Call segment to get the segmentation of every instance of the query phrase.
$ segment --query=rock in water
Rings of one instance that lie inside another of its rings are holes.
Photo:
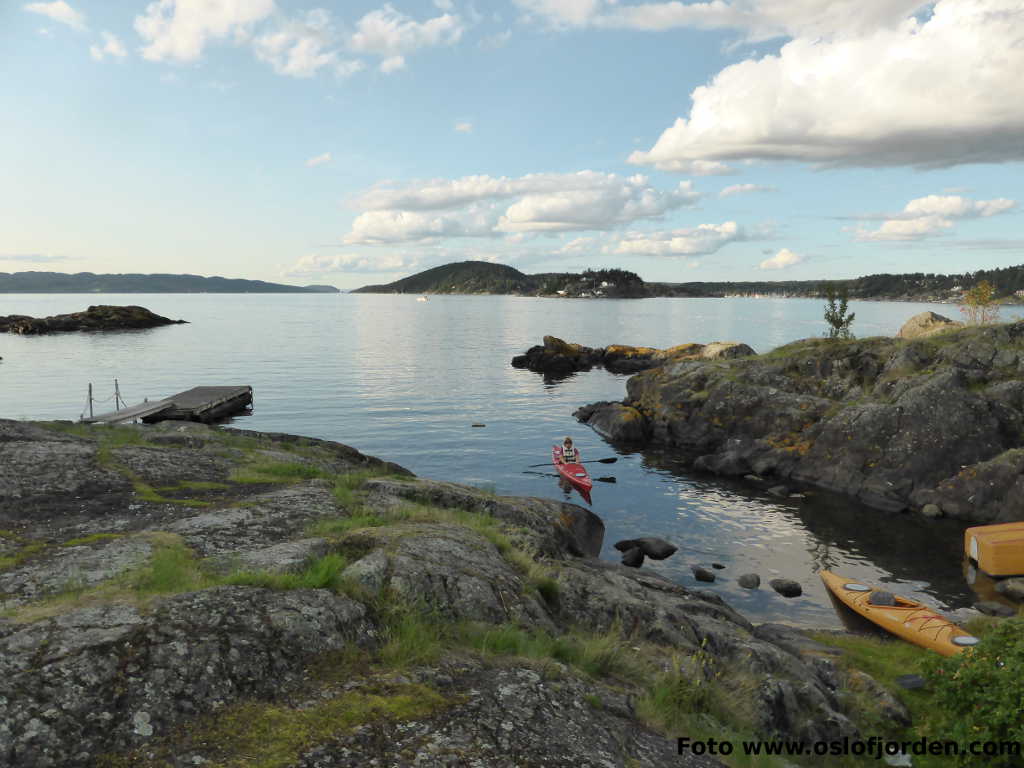
[[[156,314],[140,306],[126,306],[98,305],[91,306],[84,312],[59,315],[43,318],[34,318],[26,316],[14,316],[0,317],[0,332],[8,332],[26,335],[37,335],[56,332],[129,330],[151,328],[171,324],[181,324],[187,322],[183,320],[173,320]]]
[[[715,574],[702,567],[694,565],[690,567],[696,580],[704,582],[714,582],[716,579]]]
[[[973,606],[980,612],[984,614],[997,617],[1008,618],[1016,615],[1017,611],[1011,607],[999,602],[991,601],[980,601]]]
[[[742,587],[748,589],[755,589],[759,588],[761,581],[760,576],[757,574],[750,573],[741,575],[738,580],[738,584]]]
[[[798,597],[802,595],[802,587],[798,582],[788,579],[777,578],[770,580],[769,584],[772,588],[781,595],[788,598]]]
[[[641,567],[644,561],[644,554],[641,549],[637,547],[633,547],[624,552],[622,558],[622,564],[631,567],[637,568]]]
[[[655,560],[662,560],[667,558],[677,551],[677,547],[660,538],[654,537],[646,537],[642,538],[629,540],[621,540],[613,545],[619,551],[624,552],[633,548],[638,548],[648,557]]]
[[[1024,602],[1024,578],[1018,577],[1003,580],[997,583],[995,588],[997,592],[1009,598],[1018,602]]]

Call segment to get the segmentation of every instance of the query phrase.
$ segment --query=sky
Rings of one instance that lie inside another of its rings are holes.
[[[395,0],[389,3],[274,0],[0,0],[0,271],[189,273],[352,288],[397,279],[440,264],[473,259],[504,263],[528,273],[619,267],[652,281],[833,279],[885,272],[962,272],[1024,263],[1024,5],[1018,0],[714,0],[703,2],[608,0]]]

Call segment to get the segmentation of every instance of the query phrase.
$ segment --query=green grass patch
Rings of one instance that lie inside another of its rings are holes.
[[[377,608],[383,624],[384,642],[379,652],[379,658],[387,666],[401,668],[434,662],[441,654],[449,625],[449,621],[420,605],[409,605],[397,602]]]
[[[230,477],[231,482],[239,484],[286,483],[293,483],[311,479],[329,477],[330,473],[315,465],[301,462],[261,461],[256,461],[233,470]]]
[[[134,589],[141,595],[176,593],[198,590],[213,585],[213,580],[200,568],[200,563],[193,553],[179,538],[169,536],[155,543],[155,549],[148,564],[139,570],[131,579]]]
[[[10,570],[17,567],[26,562],[46,549],[48,545],[44,542],[26,540],[15,538],[14,540],[20,543],[20,547],[11,554],[0,556],[0,571]]]
[[[61,547],[68,547],[81,546],[99,542],[112,540],[122,538],[125,534],[111,533],[98,533],[83,537],[72,539],[60,544]]]
[[[297,589],[323,589],[340,590],[342,586],[341,572],[349,565],[341,554],[328,554],[312,562],[302,572],[279,572],[239,570],[230,574],[223,580],[223,584],[261,587],[280,590]]]
[[[212,481],[194,481],[184,480],[170,486],[163,486],[156,489],[161,492],[173,492],[183,490],[203,491],[224,490],[230,490],[232,486],[230,484]]]
[[[176,736],[174,746],[163,749],[194,749],[212,755],[210,765],[216,768],[279,768],[295,764],[303,753],[313,747],[343,736],[357,726],[369,726],[377,735],[376,739],[382,751],[387,749],[393,723],[423,718],[444,710],[448,701],[434,689],[420,684],[401,684],[378,684],[350,691],[301,709],[267,702],[241,702],[205,716],[199,725]],[[100,765],[116,766],[165,764],[169,754],[152,755],[152,748],[126,755],[105,756]]]

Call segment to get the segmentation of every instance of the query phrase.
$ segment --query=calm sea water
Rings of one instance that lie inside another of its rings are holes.
[[[524,473],[529,465],[548,461],[550,446],[571,433],[586,458],[619,457],[615,465],[591,465],[594,476],[615,476],[617,484],[595,483],[592,508],[607,523],[605,558],[617,557],[611,545],[621,538],[658,534],[681,547],[676,556],[650,567],[681,583],[693,586],[690,564],[724,564],[711,588],[753,619],[836,627],[839,622],[815,572],[826,567],[953,610],[977,599],[964,581],[960,557],[962,527],[944,522],[925,524],[912,516],[889,516],[819,494],[805,500],[779,500],[738,484],[686,473],[671,456],[652,451],[621,453],[571,417],[579,405],[624,397],[626,377],[595,369],[552,384],[531,372],[510,368],[510,359],[550,334],[595,347],[616,343],[665,347],[686,342],[743,341],[761,352],[790,341],[823,334],[822,304],[819,300],[745,299],[556,300],[508,297],[435,297],[352,295],[2,295],[0,314],[48,315],[82,310],[91,303],[136,304],[191,324],[144,331],[21,337],[0,333],[0,417],[28,419],[77,419],[85,409],[87,385],[93,382],[97,399],[112,397],[115,377],[129,405],[196,386],[248,384],[256,389],[253,414],[235,420],[236,427],[301,434],[343,442],[369,454],[396,461],[422,476],[487,487],[499,493],[565,498],[554,477]],[[854,302],[855,332],[861,336],[894,334],[907,318],[928,308],[948,315],[956,308],[927,304]],[[736,578],[746,571],[800,580],[805,596],[787,601],[766,586],[754,592],[737,587]]]

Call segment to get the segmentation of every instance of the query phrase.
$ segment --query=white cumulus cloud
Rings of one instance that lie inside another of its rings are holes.
[[[145,42],[141,55],[148,60],[189,62],[198,60],[208,42],[230,38],[245,40],[248,36],[252,25],[267,18],[275,9],[274,0],[157,0],[147,6],[144,13],[134,19],[134,28]]]
[[[290,267],[283,271],[283,276],[297,278],[309,278],[331,273],[361,272],[367,273],[390,272],[414,268],[419,260],[406,254],[388,253],[361,254],[356,252],[329,256],[311,254],[301,257]]]
[[[665,231],[647,232],[632,232],[626,233],[607,249],[610,253],[621,254],[661,256],[692,256],[713,254],[729,243],[746,239],[746,234],[736,222],[728,221],[721,224],[702,224],[697,227]]]
[[[76,10],[63,0],[58,0],[54,2],[35,2],[24,4],[24,10],[43,15],[52,20],[81,30],[86,27],[84,14]]]
[[[639,174],[627,177],[586,170],[568,174],[546,173],[513,178],[480,175],[451,180],[442,179],[404,186],[381,184],[354,200],[355,207],[364,211],[355,221],[346,242],[369,244],[422,240],[428,238],[593,230],[608,230],[641,219],[656,219],[673,210],[693,204],[700,198],[691,181],[684,181],[667,191],[654,188],[647,177]]]
[[[776,191],[776,187],[765,185],[761,185],[750,183],[731,185],[722,189],[719,194],[720,199],[736,195],[757,192],[765,192]]]
[[[856,229],[856,239],[863,241],[902,241],[917,240],[940,234],[952,229],[956,220],[986,218],[1006,212],[1016,207],[1016,201],[1004,198],[980,201],[974,201],[961,196],[949,195],[930,195],[909,201],[901,213],[872,218],[882,218],[883,222],[877,230]]]
[[[897,24],[914,11],[928,5],[928,0],[710,0],[706,2],[661,2],[627,3],[616,0],[514,0],[530,16],[542,18],[557,27],[574,27],[593,26],[653,31],[684,27],[702,29],[732,29],[742,32],[748,40],[759,40],[782,36],[802,36],[817,37],[841,34],[851,35]]]
[[[472,133],[474,125],[470,122],[456,122],[453,129],[457,132],[466,133]]]
[[[311,77],[323,67],[337,64],[337,52],[326,50],[332,45],[333,35],[329,13],[321,8],[306,12],[304,19],[283,22],[275,31],[255,37],[253,46],[256,57],[270,64],[278,74],[300,77]]]
[[[974,162],[997,162],[1024,159],[1024,98],[1015,98],[1020,92],[1019,73],[1024,71],[1024,47],[1021,43],[1024,9],[1019,0],[937,0],[926,22],[909,16],[894,26],[888,10],[858,36],[849,33],[826,37],[799,37],[784,45],[778,55],[740,62],[721,70],[709,84],[693,90],[690,116],[677,118],[648,151],[633,152],[630,162],[662,168],[698,161],[719,162],[744,159],[794,160],[833,165],[941,167]],[[891,3],[903,16],[918,4]],[[800,5],[824,7],[824,3],[805,2]],[[864,3],[878,11],[879,4]]]
[[[308,167],[316,167],[330,163],[332,156],[330,152],[325,152],[325,153],[315,156],[307,160],[305,164]]]
[[[127,51],[119,39],[113,34],[107,31],[101,33],[104,43],[102,46],[94,44],[90,46],[89,51],[93,59],[99,61],[108,55],[118,58],[123,58],[127,55]]]
[[[774,256],[760,262],[759,268],[763,270],[775,270],[788,268],[804,261],[804,257],[784,247]]]
[[[420,22],[398,11],[387,3],[382,8],[366,13],[356,24],[356,29],[347,43],[354,52],[381,56],[380,70],[386,73],[404,68],[406,56],[422,48],[456,44],[460,39],[465,28],[460,16],[448,13]]]

